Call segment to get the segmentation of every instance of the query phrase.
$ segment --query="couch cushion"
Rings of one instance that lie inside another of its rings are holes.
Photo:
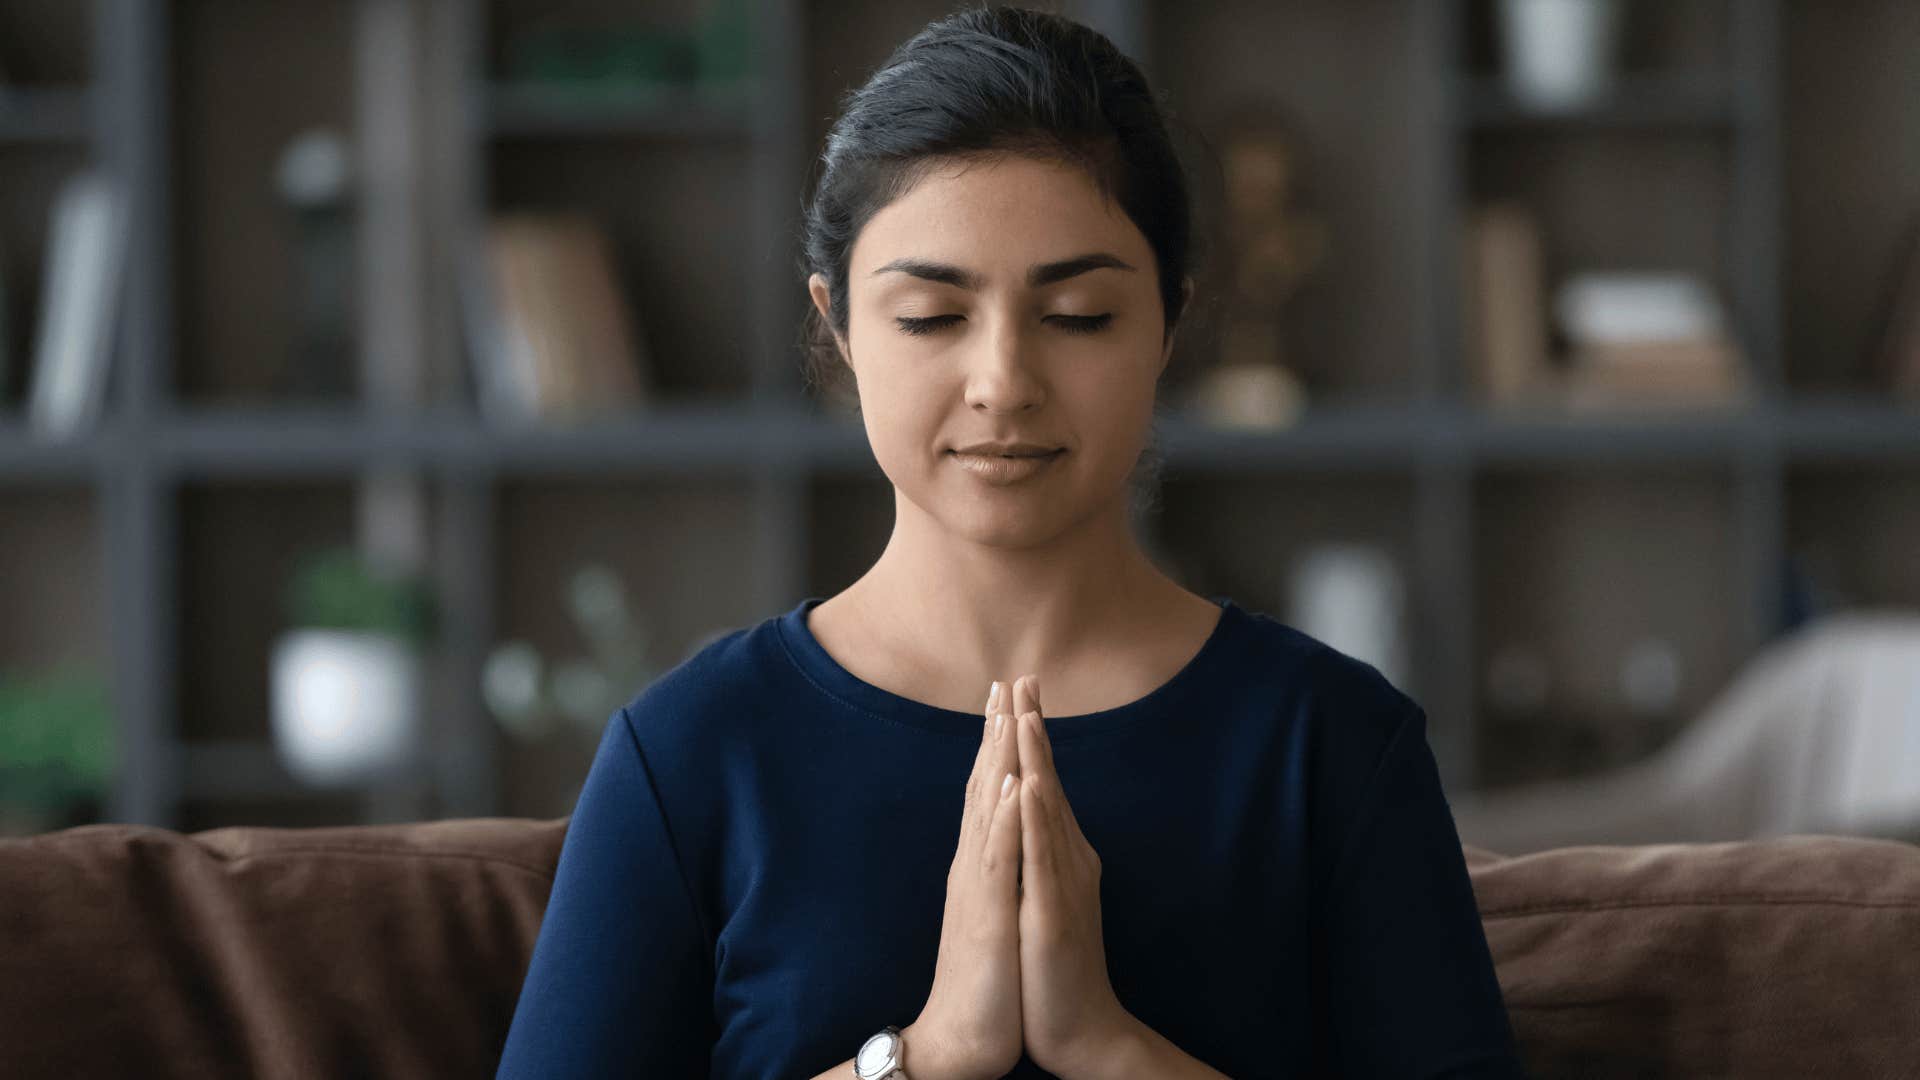
[[[1470,845],[1464,847],[1475,892],[1523,1059],[1535,1077],[1913,1077],[1920,1068],[1920,847],[1891,839],[1796,835],[1736,842],[1566,847],[1508,858]]]
[[[543,821],[498,818],[340,828],[224,828],[189,834],[125,824],[91,825],[0,843],[0,1041],[8,1075],[76,1077],[472,1077],[492,1075],[545,908],[567,818]]]
[[[0,1033],[8,1074],[89,1077],[491,1076],[544,911],[568,819],[485,818],[395,825],[293,829],[243,827],[184,834],[142,826],[92,825],[0,843]],[[1911,1077],[1920,1040],[1920,847],[1900,842],[1825,835],[1721,843],[1567,847],[1509,858],[1468,844],[1463,851],[1525,1064],[1534,1077]]]

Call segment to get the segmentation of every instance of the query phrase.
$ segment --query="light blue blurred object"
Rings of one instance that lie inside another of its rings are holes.
[[[1546,109],[1572,109],[1591,103],[1609,91],[1623,11],[1619,0],[1501,0],[1500,27],[1509,92],[1525,105]]]
[[[1404,603],[1400,576],[1389,553],[1379,548],[1359,543],[1329,543],[1308,550],[1293,566],[1291,575],[1289,624],[1339,651],[1375,666],[1394,686],[1405,689],[1406,670],[1403,621]]]

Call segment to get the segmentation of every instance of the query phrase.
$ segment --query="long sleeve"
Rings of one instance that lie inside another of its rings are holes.
[[[1356,815],[1342,842],[1325,898],[1322,946],[1334,1074],[1350,1077],[1443,1078],[1524,1078],[1457,832],[1426,735],[1426,716],[1417,704],[1396,694],[1400,719],[1366,785]]]
[[[612,1076],[705,1077],[714,1043],[712,950],[675,852],[673,837],[626,708],[620,709],[608,722],[570,820],[549,899],[496,1075],[501,1078]]]

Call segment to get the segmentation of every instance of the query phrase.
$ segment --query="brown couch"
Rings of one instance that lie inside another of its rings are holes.
[[[0,842],[0,1073],[10,1077],[491,1077],[547,898],[567,819],[485,819],[338,828],[228,828],[188,834],[131,825],[93,825]],[[1507,858],[1467,845],[1468,865],[1525,1061],[1534,1077],[1920,1077],[1920,847],[1892,840],[1820,835],[1728,843],[1572,847]]]

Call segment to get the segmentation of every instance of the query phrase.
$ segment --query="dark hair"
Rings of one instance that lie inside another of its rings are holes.
[[[831,327],[809,303],[803,342],[808,383],[829,390],[844,389],[846,375],[833,335],[847,335],[849,255],[860,232],[874,214],[910,189],[942,158],[1014,155],[1071,163],[1084,168],[1102,195],[1116,202],[1147,239],[1155,256],[1167,336],[1182,316],[1193,241],[1192,210],[1187,178],[1163,119],[1163,109],[1138,66],[1100,32],[1058,14],[1011,7],[985,7],[960,11],[935,21],[898,47],[865,84],[847,93],[820,160],[814,193],[803,214],[804,252],[802,274],[821,273],[830,290]]]

